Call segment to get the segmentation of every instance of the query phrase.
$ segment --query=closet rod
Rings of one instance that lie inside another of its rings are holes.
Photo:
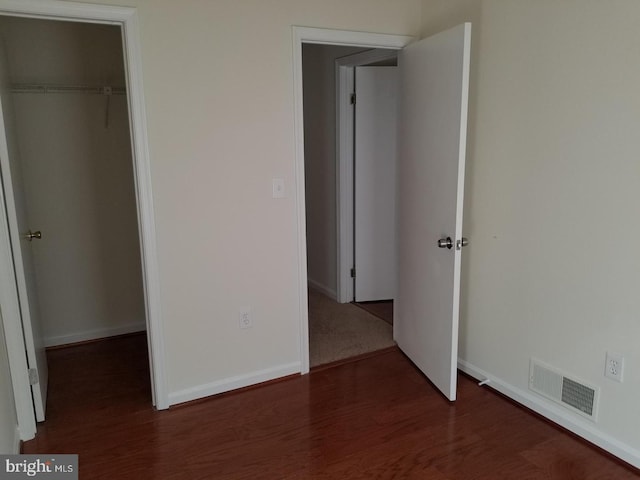
[[[126,87],[97,86],[77,85],[59,85],[37,84],[13,84],[11,90],[12,93],[40,93],[44,94],[55,93],[81,93],[88,94],[111,95],[126,95]]]

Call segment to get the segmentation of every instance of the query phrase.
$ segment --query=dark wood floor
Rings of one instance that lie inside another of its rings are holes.
[[[79,453],[81,479],[375,479],[556,479],[638,479],[638,473],[461,375],[459,385],[459,400],[449,405],[398,350],[286,380],[158,412],[151,409],[145,338],[139,335],[49,352],[50,388],[47,422],[39,426],[37,439],[24,444],[24,453]]]
[[[359,302],[352,302],[357,306],[365,310],[392,325],[393,325],[393,300],[385,300],[381,301]]]

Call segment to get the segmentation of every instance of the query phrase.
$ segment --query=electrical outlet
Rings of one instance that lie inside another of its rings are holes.
[[[243,329],[252,328],[253,324],[251,316],[251,311],[250,307],[242,307],[239,311],[239,328]]]
[[[624,356],[614,353],[608,352],[606,353],[605,372],[605,376],[613,380],[617,381],[621,383],[623,382],[624,360]]]

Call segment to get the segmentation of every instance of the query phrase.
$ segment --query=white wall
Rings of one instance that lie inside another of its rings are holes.
[[[297,25],[411,35],[420,31],[420,0],[272,0],[220,0],[216,2],[160,0],[122,0],[119,4],[138,7],[156,220],[168,387],[173,402],[230,386],[236,381],[292,372],[300,368],[300,329],[298,285],[306,280],[298,277],[294,128],[293,57],[292,25]],[[254,328],[238,329],[238,308],[251,305]],[[285,178],[287,198],[271,199],[273,176]]]
[[[17,448],[17,419],[13,391],[11,382],[3,324],[0,311],[0,454],[13,454],[18,453]]]
[[[626,452],[626,459],[640,465],[640,416],[637,411],[640,394],[640,294],[640,251],[634,244],[640,233],[640,144],[637,137],[640,130],[640,56],[637,20],[640,16],[640,3],[634,0],[602,2],[596,0],[538,1],[489,0],[475,1],[424,0],[423,5],[423,35],[430,34],[466,20],[473,20],[473,57],[467,197],[464,225],[471,244],[465,253],[460,349],[460,358],[516,391],[527,393],[530,356],[538,358],[601,388],[599,419],[594,425],[563,409],[561,415],[614,446],[615,453]],[[625,380],[621,385],[603,377],[606,350],[625,355]]]
[[[305,186],[306,202],[307,264],[309,283],[335,299],[337,290],[336,173],[336,92],[335,59],[363,50],[360,48],[306,44],[303,48],[304,113],[305,133]]]
[[[56,345],[144,329],[144,309],[127,103],[125,96],[113,96],[109,101],[105,96],[80,94],[36,94],[14,93],[13,97],[31,229],[43,231],[43,239],[32,243],[45,345]],[[7,46],[11,81],[16,83],[125,86],[120,27],[4,17],[1,30]]]

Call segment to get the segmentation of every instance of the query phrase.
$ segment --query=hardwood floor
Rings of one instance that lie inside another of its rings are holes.
[[[354,306],[355,305],[365,310],[379,318],[385,321],[391,325],[393,325],[393,300],[384,300],[382,301],[358,302],[354,302]]]
[[[23,453],[79,453],[81,479],[364,479],[379,478],[451,480],[464,479],[610,479],[620,480],[638,478],[637,472],[461,375],[458,401],[453,405],[445,400],[397,349],[302,376],[157,412],[151,409],[145,337],[138,335],[49,352],[51,378],[47,421],[39,426],[37,439],[24,444]]]

